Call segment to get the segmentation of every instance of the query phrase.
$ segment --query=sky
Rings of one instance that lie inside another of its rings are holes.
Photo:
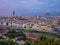
[[[39,15],[43,15],[47,12],[46,11],[50,13],[50,14],[55,16],[59,15],[60,17],[60,0],[0,0],[0,16],[11,16],[13,11],[14,10],[17,16],[33,16],[38,13]]]

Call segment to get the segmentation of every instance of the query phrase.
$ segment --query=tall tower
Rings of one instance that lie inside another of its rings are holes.
[[[40,18],[39,13],[36,13],[35,16],[36,19],[39,19]]]
[[[15,11],[13,11],[13,17],[15,17]]]

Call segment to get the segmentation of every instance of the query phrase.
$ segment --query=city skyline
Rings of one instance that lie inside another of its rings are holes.
[[[22,16],[20,15],[25,16],[34,16],[36,14],[34,13],[39,13],[39,15],[44,15],[47,10],[50,14],[51,12],[51,15],[57,16],[58,14],[60,17],[60,7],[59,3],[60,5],[60,0],[0,0],[0,16],[11,16],[14,9],[14,11],[15,11],[17,16]]]

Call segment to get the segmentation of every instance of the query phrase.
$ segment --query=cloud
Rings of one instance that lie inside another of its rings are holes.
[[[4,9],[7,13],[10,12],[11,14],[12,10],[16,10],[16,12],[20,11],[22,13],[30,13],[34,11],[47,11],[45,10],[51,11],[55,11],[60,12],[60,7],[59,3],[60,5],[60,0],[0,0],[0,11],[1,13],[1,9],[4,13]]]
[[[42,2],[37,1],[39,0],[17,0],[19,1],[15,0],[4,0],[2,1],[6,3],[6,6],[13,8],[27,8],[40,6],[44,3]]]

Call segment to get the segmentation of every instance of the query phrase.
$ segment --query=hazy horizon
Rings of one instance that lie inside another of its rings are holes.
[[[0,0],[0,16],[11,16],[13,11],[14,10],[17,16],[22,16],[20,15],[25,16],[33,16],[37,13],[39,13],[39,15],[44,15],[47,10],[51,15],[55,16],[59,15],[57,16],[60,16],[60,0]]]

